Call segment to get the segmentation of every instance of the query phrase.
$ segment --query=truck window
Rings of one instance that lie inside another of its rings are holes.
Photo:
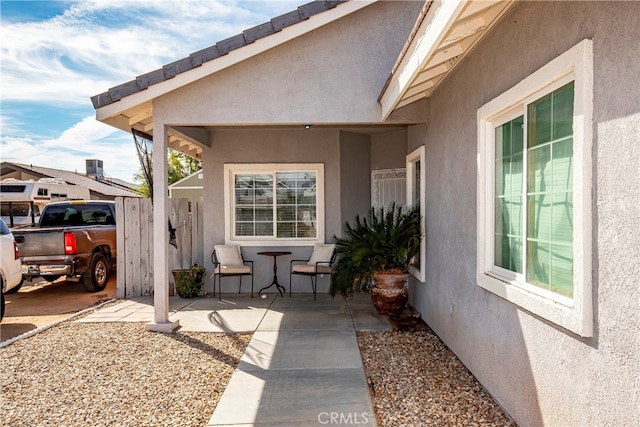
[[[77,204],[71,206],[65,205],[57,206],[49,205],[45,210],[41,222],[41,226],[66,226],[89,225],[95,224],[100,225],[113,225],[115,224],[111,210],[103,205]]]
[[[65,224],[65,218],[67,209],[63,206],[49,206],[44,212],[41,221],[41,226],[61,226]]]

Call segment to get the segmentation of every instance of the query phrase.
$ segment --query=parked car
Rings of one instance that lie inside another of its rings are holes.
[[[115,266],[115,262],[117,254],[116,249],[115,203],[108,201],[68,201],[50,203],[43,208],[38,226],[12,230],[22,259],[22,274],[25,279],[39,277],[52,281],[62,276],[78,277],[87,291],[96,292],[103,290],[107,285],[111,267]]]
[[[13,235],[4,220],[0,219],[0,279],[2,291],[1,296],[0,320],[4,317],[5,307],[5,293],[13,293],[18,291],[22,284],[22,279],[21,262],[19,256],[18,248]]]

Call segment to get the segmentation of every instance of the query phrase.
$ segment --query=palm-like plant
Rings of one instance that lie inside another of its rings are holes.
[[[337,293],[346,296],[351,296],[355,290],[365,288],[375,273],[383,272],[402,273],[407,272],[414,256],[418,254],[422,237],[420,208],[416,206],[406,209],[394,204],[389,208],[371,208],[365,218],[356,216],[353,227],[349,222],[345,223],[344,237],[334,237],[338,259],[331,274],[330,294],[334,297]]]

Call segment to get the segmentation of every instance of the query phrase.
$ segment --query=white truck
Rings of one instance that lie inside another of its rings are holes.
[[[30,180],[23,181],[8,177],[0,182],[0,203],[1,217],[10,228],[27,226],[37,224],[42,208],[47,204],[54,201],[85,200],[90,199],[90,193],[87,188],[69,184],[62,180],[54,178],[42,178],[38,181]]]

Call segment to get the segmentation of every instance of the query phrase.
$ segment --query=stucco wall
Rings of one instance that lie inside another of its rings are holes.
[[[409,148],[425,144],[427,259],[425,284],[412,283],[412,304],[419,309],[428,323],[511,415],[523,426],[638,425],[640,418],[640,357],[638,280],[640,276],[640,145],[638,140],[640,125],[640,2],[525,2],[516,4],[493,32],[464,60],[430,98],[429,124],[409,129]],[[592,38],[594,52],[593,231],[594,337],[583,339],[521,309],[476,285],[476,181],[477,109],[585,38]]]
[[[341,143],[340,146],[340,162],[341,176],[340,183],[341,205],[341,226],[346,221],[351,221],[357,214],[361,215],[366,214],[367,210],[370,205],[370,176],[369,161],[371,153],[371,147],[369,135],[360,134],[349,132],[340,132]],[[342,228],[341,227],[340,232],[336,233],[340,236]]]
[[[325,180],[325,241],[329,241],[333,235],[339,232],[341,224],[340,171],[340,135],[338,130],[306,129],[292,129],[217,130],[212,132],[213,148],[203,152],[204,176],[204,215],[205,267],[211,270],[210,257],[215,244],[224,243],[224,207],[223,168],[225,163],[323,163]],[[243,252],[248,259],[254,259],[256,290],[272,277],[272,268],[271,259],[255,254],[270,248],[258,247],[244,247]],[[288,260],[309,258],[311,247],[282,247],[278,250],[289,250],[293,252],[292,257],[282,258],[279,262],[281,284],[285,284],[288,291]],[[293,284],[298,284],[298,290],[308,292],[311,287],[307,281],[300,279]],[[231,278],[224,290],[229,291],[228,286],[236,286]],[[321,280],[319,289],[323,289],[328,285]]]
[[[214,244],[224,242],[223,164],[228,163],[291,163],[300,162],[325,164],[325,240],[329,242],[334,234],[340,234],[344,215],[352,216],[365,210],[369,203],[369,175],[370,149],[368,136],[346,132],[341,140],[340,129],[341,125],[379,123],[381,116],[377,98],[410,32],[422,6],[423,1],[378,2],[326,26],[154,100],[154,126],[171,125],[194,125],[211,127],[212,148],[205,148],[202,155],[204,179],[204,230],[206,267],[210,269],[210,255]],[[246,256],[260,262],[256,263],[256,283],[263,283],[272,276],[269,260],[254,254],[266,248],[245,248]],[[307,258],[311,248],[282,248],[294,251],[292,258]],[[310,291],[307,281],[300,285],[300,290]],[[302,124],[314,124],[312,129],[304,130]],[[326,290],[326,283],[320,283],[319,291]],[[327,123],[333,130],[316,126]],[[289,262],[283,258],[280,268]],[[273,125],[293,125],[286,128]],[[273,126],[267,130],[262,125]]]
[[[393,1],[377,3],[284,44],[160,98],[154,102],[154,116],[167,114],[166,123],[201,124],[228,124],[355,123],[375,123],[380,121],[381,111],[377,98],[413,26],[423,3],[419,1]]]
[[[377,170],[403,168],[406,166],[407,143],[407,128],[386,132],[371,134],[371,171]]]

